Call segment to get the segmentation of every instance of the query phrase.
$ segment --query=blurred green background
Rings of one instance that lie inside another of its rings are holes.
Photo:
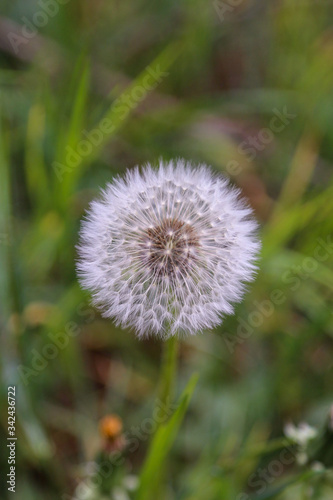
[[[328,0],[129,1],[85,0],[2,0],[0,8],[0,114],[1,400],[1,498],[31,499],[124,500],[139,498],[136,487],[153,433],[141,430],[138,446],[100,486],[83,488],[92,478],[107,445],[99,430],[101,417],[115,413],[121,418],[126,436],[150,418],[156,394],[162,344],[156,340],[138,341],[131,332],[121,331],[91,308],[88,295],[79,289],[75,273],[76,244],[80,220],[90,201],[106,183],[133,166],[179,156],[211,165],[243,190],[260,221],[263,246],[257,279],[249,288],[245,299],[217,330],[181,341],[177,392],[179,396],[194,371],[200,378],[176,438],[169,437],[170,455],[154,473],[164,476],[157,497],[141,490],[140,499],[239,500],[275,498],[283,500],[333,499],[331,420],[327,421],[333,399],[333,317],[332,313],[333,263],[333,2]],[[16,494],[7,491],[7,386],[16,385]],[[287,460],[284,428],[287,422],[307,422],[319,432],[311,450],[294,446]]]

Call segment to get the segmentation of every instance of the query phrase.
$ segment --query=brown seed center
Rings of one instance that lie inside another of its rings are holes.
[[[199,247],[199,239],[197,234],[192,226],[184,222],[174,219],[170,218],[163,220],[161,224],[155,227],[147,229],[143,239],[142,247],[144,260],[153,271],[155,276],[168,276],[172,279],[177,273],[181,274],[187,271],[196,259],[197,251]]]

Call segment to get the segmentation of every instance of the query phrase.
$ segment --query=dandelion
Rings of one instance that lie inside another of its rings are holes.
[[[244,284],[252,280],[256,269],[254,262],[260,246],[256,236],[257,223],[252,219],[252,211],[240,197],[240,191],[231,187],[228,180],[220,175],[216,175],[206,166],[193,167],[190,162],[180,159],[160,164],[156,170],[148,165],[141,170],[137,168],[127,172],[124,178],[117,178],[103,190],[101,199],[92,203],[80,230],[78,272],[82,286],[92,292],[93,302],[101,311],[103,316],[112,318],[123,327],[132,327],[139,337],[155,335],[165,338],[181,334],[191,334],[214,327],[221,322],[223,316],[233,312],[233,303],[240,301],[244,291]]]

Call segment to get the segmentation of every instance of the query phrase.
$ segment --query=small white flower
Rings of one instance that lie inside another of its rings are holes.
[[[137,476],[133,475],[127,475],[123,480],[123,486],[129,491],[134,491],[138,488],[139,484],[139,479]]]
[[[313,439],[317,436],[318,432],[316,429],[305,422],[301,423],[297,426],[290,422],[285,425],[284,432],[287,437],[302,447],[306,447],[309,441]]]
[[[284,429],[284,433],[288,439],[298,445],[298,449],[296,453],[297,462],[301,465],[305,465],[309,459],[308,450],[308,446],[310,441],[317,437],[318,433],[317,429],[316,429],[305,422],[303,422],[296,426],[290,422],[285,425]]]
[[[78,272],[83,287],[93,292],[93,301],[105,317],[113,317],[117,324],[135,329],[139,337],[155,334],[164,337],[179,334],[192,334],[220,323],[222,315],[233,313],[232,302],[238,302],[242,297],[245,282],[252,280],[256,267],[253,263],[260,246],[255,235],[257,224],[252,218],[252,211],[239,197],[240,191],[231,187],[228,180],[219,175],[215,175],[205,166],[194,167],[188,162],[180,159],[166,163],[161,162],[156,171],[149,164],[140,172],[138,168],[127,172],[124,178],[118,178],[103,191],[101,200],[92,202],[86,218],[82,223],[80,234]]]

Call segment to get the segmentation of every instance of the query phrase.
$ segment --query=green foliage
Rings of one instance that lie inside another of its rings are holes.
[[[1,443],[7,438],[7,385],[17,387],[17,500],[95,499],[259,500],[329,500],[332,496],[332,441],[330,409],[332,403],[333,335],[332,295],[333,281],[333,126],[332,2],[296,0],[248,1],[137,2],[14,0],[1,2],[0,27],[0,199]],[[243,301],[216,331],[181,340],[179,356],[179,376],[175,391],[181,405],[155,433],[142,431],[156,404],[161,354],[157,340],[138,342],[131,332],[121,330],[95,312],[77,283],[75,272],[77,233],[87,205],[113,177],[138,164],[179,156],[211,164],[215,171],[228,174],[252,204],[262,227],[263,246],[257,278]],[[124,434],[138,445],[124,452],[114,472],[105,479],[94,468],[106,445],[98,430],[100,418],[115,413],[122,417]],[[284,438],[284,425],[306,421],[319,431],[316,441],[304,449]],[[3,445],[0,457],[3,498],[10,497],[6,483],[8,451]],[[200,381],[191,399],[194,372],[200,373]],[[92,487],[93,480],[103,483]]]
[[[136,500],[148,500],[151,498],[156,498],[156,491],[160,490],[161,473],[163,470],[164,463],[179,430],[180,425],[183,419],[188,406],[198,378],[195,374],[191,379],[181,396],[178,407],[167,423],[161,425],[158,429],[153,439],[144,464],[140,477],[140,484]]]

